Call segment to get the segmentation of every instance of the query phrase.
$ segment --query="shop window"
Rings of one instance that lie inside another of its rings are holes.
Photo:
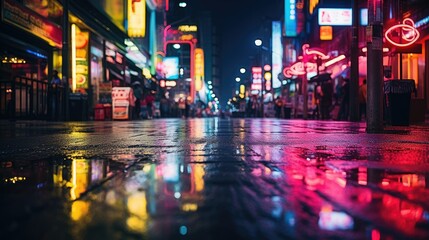
[[[416,54],[403,54],[402,57],[402,79],[414,79],[416,82],[416,86],[418,86],[418,55]]]

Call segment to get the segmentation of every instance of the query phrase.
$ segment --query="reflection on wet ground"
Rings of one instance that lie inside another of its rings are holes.
[[[0,181],[1,239],[270,239],[429,239],[429,126],[415,126],[404,129],[395,129],[385,134],[366,134],[362,123],[259,119],[213,119],[161,119],[149,121],[123,122],[53,123],[0,123]]]

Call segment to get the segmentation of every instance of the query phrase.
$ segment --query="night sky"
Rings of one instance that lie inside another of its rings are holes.
[[[219,97],[222,109],[230,97],[232,97],[232,93],[231,89],[235,87],[235,79],[238,75],[242,80],[244,76],[239,72],[240,67],[250,68],[251,59],[257,53],[257,49],[254,44],[254,40],[259,37],[262,27],[262,23],[264,19],[282,20],[283,13],[284,9],[283,4],[284,0],[194,0],[195,3],[190,2],[189,4],[196,4],[193,6],[200,10],[205,10],[212,11],[212,15],[219,34],[221,37],[221,45],[222,51],[220,55],[221,81],[221,93],[216,93]],[[249,68],[245,74],[249,79]]]

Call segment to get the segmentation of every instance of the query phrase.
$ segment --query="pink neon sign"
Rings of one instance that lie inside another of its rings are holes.
[[[413,20],[409,18],[405,18],[402,23],[403,24],[398,24],[391,27],[385,32],[385,37],[387,41],[394,45],[398,47],[404,47],[409,46],[416,42],[420,36],[420,35],[419,31],[415,28]],[[397,35],[399,36],[401,37],[397,37]],[[396,34],[393,33],[398,33]]]
[[[290,77],[298,75],[303,75],[307,72],[315,72],[317,67],[318,66],[314,63],[307,63],[306,62],[305,67],[303,62],[296,62],[291,66],[283,70],[283,74],[287,77]]]
[[[296,62],[291,66],[287,68],[284,68],[283,73],[286,77],[290,77],[299,75],[303,75],[307,73],[313,72],[317,72],[317,63],[306,62],[304,66],[304,62]],[[344,54],[339,56],[331,59],[327,61],[320,66],[319,70],[322,70],[329,66],[330,66],[346,58]]]
[[[325,54],[318,50],[309,48],[309,44],[304,44],[302,47],[304,54],[304,56],[316,55],[314,56],[319,57],[322,59],[329,59],[329,56]]]
[[[308,61],[312,59],[314,60],[318,58],[323,59],[321,60],[326,60],[330,58],[330,56],[325,54],[322,52],[316,49],[312,48],[309,47],[309,44],[305,44],[302,46],[303,52],[303,56],[301,56],[302,61],[294,63],[292,66],[283,69],[283,73],[286,77],[290,77],[299,75],[303,75],[310,72],[317,72],[317,63],[311,62]],[[325,68],[325,64],[322,64],[319,69],[323,69]]]

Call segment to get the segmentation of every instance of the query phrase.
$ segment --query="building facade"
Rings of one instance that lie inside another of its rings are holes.
[[[93,118],[95,105],[100,104],[111,105],[112,87],[129,87],[134,82],[155,81],[152,55],[157,49],[157,45],[152,45],[157,36],[156,28],[149,25],[162,25],[158,18],[152,16],[163,15],[163,2],[151,0],[141,2],[124,0],[85,1],[81,0],[44,1],[2,0],[0,32],[2,42],[1,46],[0,117],[10,119],[80,120],[88,120]],[[54,71],[58,71],[63,84],[54,87],[50,84]]]

